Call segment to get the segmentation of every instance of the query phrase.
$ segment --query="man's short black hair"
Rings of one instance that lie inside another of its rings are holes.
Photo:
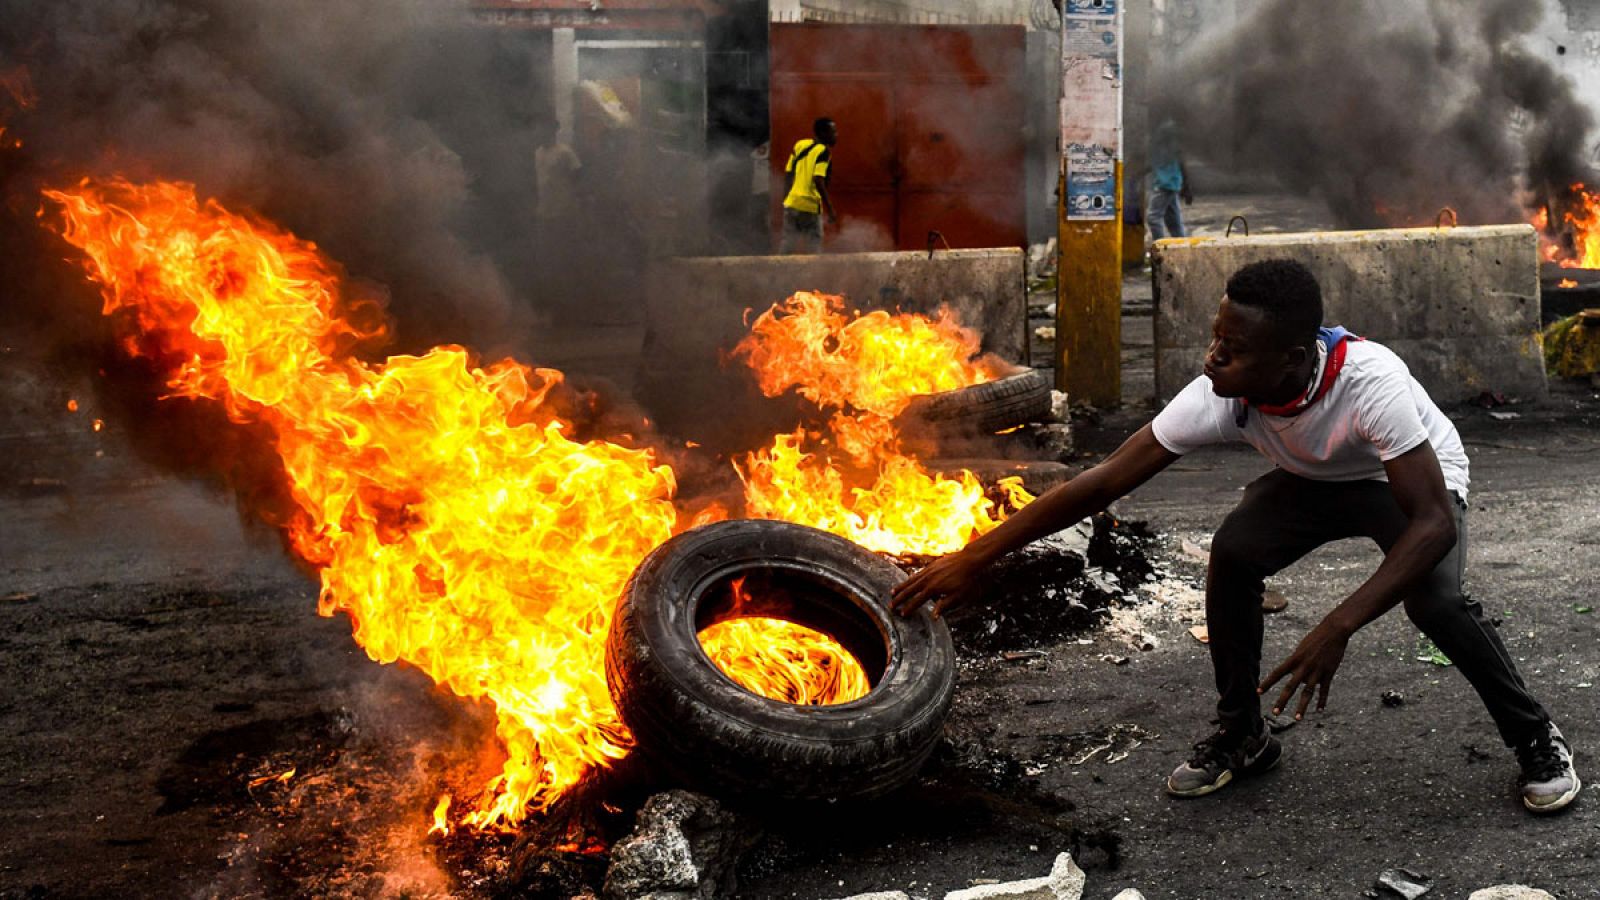
[[[822,117],[814,120],[813,127],[814,136],[821,138],[827,130],[835,124],[833,119],[829,117]]]
[[[1271,259],[1244,265],[1228,279],[1225,291],[1230,302],[1264,311],[1276,326],[1276,332],[1284,347],[1302,346],[1312,342],[1322,324],[1323,310],[1320,287],[1315,277],[1306,266],[1292,259]]]

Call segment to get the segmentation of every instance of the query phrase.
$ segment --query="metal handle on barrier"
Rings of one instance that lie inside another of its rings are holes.
[[[1249,227],[1247,219],[1242,215],[1234,215],[1229,221],[1225,235],[1226,238],[1231,236],[1235,221],[1243,226],[1244,232],[1244,236],[1249,237]]]
[[[1443,221],[1446,214],[1450,216],[1450,227],[1456,227],[1458,223],[1457,213],[1453,208],[1446,206],[1441,208],[1436,217],[1436,228],[1441,228],[1445,227]]]

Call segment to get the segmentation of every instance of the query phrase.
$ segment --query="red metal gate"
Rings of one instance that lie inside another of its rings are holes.
[[[774,23],[770,27],[773,205],[782,204],[783,166],[795,141],[811,136],[811,121],[820,116],[834,117],[840,129],[828,189],[844,225],[830,240],[830,249],[926,249],[934,230],[952,247],[1025,246],[1024,29],[1018,26],[925,26]]]

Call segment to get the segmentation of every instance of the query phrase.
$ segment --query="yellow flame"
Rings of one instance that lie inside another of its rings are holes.
[[[509,827],[626,752],[631,742],[611,703],[604,679],[604,645],[615,599],[638,561],[677,530],[726,517],[718,505],[681,518],[673,506],[674,474],[649,452],[605,441],[575,442],[547,399],[563,375],[505,360],[483,364],[458,345],[372,360],[389,328],[380,308],[350,296],[316,247],[265,223],[199,200],[190,184],[115,180],[45,192],[59,215],[52,219],[102,290],[104,313],[119,322],[125,351],[160,363],[171,395],[215,401],[237,422],[269,435],[293,509],[279,521],[291,549],[320,575],[319,614],[346,613],[357,642],[378,662],[407,661],[456,694],[492,703],[505,758],[501,769],[460,821],[473,828]],[[770,393],[794,387],[837,411],[826,435],[787,434],[740,464],[749,514],[807,523],[892,552],[945,553],[997,524],[1003,512],[970,473],[935,477],[899,450],[892,420],[914,394],[979,383],[991,375],[971,359],[977,340],[948,317],[844,316],[837,301],[815,297],[790,303],[824,324],[798,319],[822,348],[783,371],[778,309],[758,320],[748,351]],[[853,658],[787,626],[731,621],[728,652],[715,632],[708,640],[730,673],[765,664],[804,683],[774,690],[799,702],[836,702],[866,688]],[[1017,506],[1031,498],[1013,481],[1002,505]],[[836,463],[819,446],[841,447],[847,458]]]
[[[842,704],[866,696],[871,686],[858,661],[838,642],[824,634],[795,623],[768,617],[744,617],[721,621],[700,632],[699,638],[708,656],[730,678],[754,694],[796,705]]]
[[[350,347],[383,335],[371,311],[351,303],[312,244],[196,199],[189,184],[133,185],[121,180],[46,193],[61,207],[63,236],[87,255],[90,276],[103,286],[104,311],[130,323],[127,349],[168,363],[173,394],[218,400],[235,421],[269,426],[297,510],[283,526],[296,553],[321,571],[320,614],[348,613],[356,639],[375,661],[408,661],[457,694],[492,700],[507,755],[502,772],[467,822],[485,826],[518,822],[529,804],[542,808],[588,770],[624,755],[629,739],[609,699],[603,676],[603,650],[614,598],[638,561],[674,531],[673,474],[643,451],[604,442],[576,443],[543,401],[561,374],[502,361],[479,367],[460,346],[368,363],[351,356]]]
[[[248,788],[253,789],[269,782],[278,782],[285,783],[292,779],[296,772],[296,768],[292,767],[288,770],[278,774],[258,777],[250,780],[248,784]]]
[[[958,549],[974,536],[994,529],[1004,517],[1004,508],[987,496],[983,485],[970,471],[948,476],[931,473],[901,448],[895,417],[918,395],[948,391],[992,381],[996,373],[971,359],[979,347],[976,335],[957,324],[946,309],[933,319],[913,314],[846,313],[840,297],[801,291],[761,315],[733,354],[753,368],[763,393],[773,397],[791,388],[833,413],[823,434],[810,435],[804,428],[777,436],[769,448],[747,455],[740,466],[748,515],[801,523],[832,532],[874,550],[893,553],[943,554]],[[1006,507],[1016,508],[1032,500],[1017,477],[1002,481]],[[842,460],[828,451],[838,447]]]
[[[451,831],[448,820],[447,815],[451,802],[450,794],[446,794],[441,797],[432,814],[433,823],[429,830],[429,834],[438,834],[442,836],[448,836]]]

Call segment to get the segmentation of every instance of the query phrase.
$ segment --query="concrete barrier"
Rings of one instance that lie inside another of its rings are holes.
[[[1026,362],[1026,302],[1022,251],[1016,247],[925,252],[891,252],[784,256],[682,258],[653,263],[646,285],[646,335],[634,394],[667,432],[722,450],[744,449],[796,424],[798,407],[761,397],[749,373],[736,363],[724,367],[725,356],[748,332],[746,310],[756,315],[801,289],[843,295],[855,308],[930,313],[947,303],[962,323],[982,333],[982,349],[1014,362]]]
[[[1155,391],[1162,405],[1199,374],[1210,335],[1211,323],[1229,275],[1242,266],[1263,259],[1288,257],[1306,264],[1322,284],[1326,323],[1339,324],[1392,348],[1439,404],[1449,406],[1488,390],[1527,398],[1545,397],[1547,388],[1538,339],[1540,327],[1539,265],[1535,230],[1529,225],[1495,226],[1262,235],[1257,237],[1171,239],[1157,242],[1152,253],[1155,300]]]

